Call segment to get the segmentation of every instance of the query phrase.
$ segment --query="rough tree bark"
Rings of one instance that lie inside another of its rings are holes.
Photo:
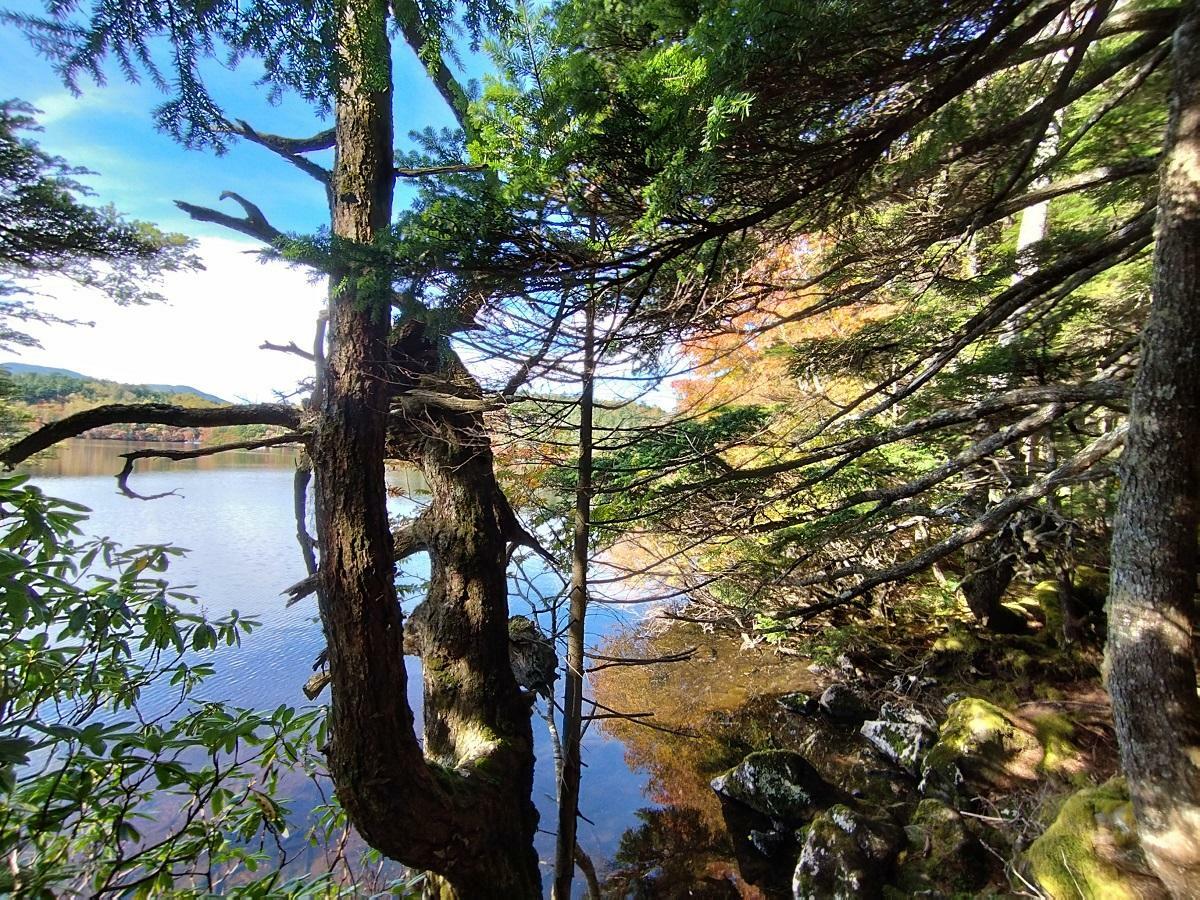
[[[1200,717],[1193,638],[1196,630],[1197,529],[1200,524],[1200,300],[1200,4],[1192,0],[1186,4],[1175,38],[1170,116],[1160,186],[1152,307],[1143,335],[1141,362],[1134,390],[1123,468],[1123,484],[1114,529],[1109,608],[1108,679],[1123,769],[1127,777],[1146,857],[1174,897],[1200,896]]]
[[[427,596],[413,622],[419,623],[425,710],[425,752],[432,762],[466,776],[455,792],[464,805],[458,824],[475,868],[464,877],[445,870],[459,896],[540,896],[540,878],[533,840],[539,818],[531,798],[533,778],[532,696],[520,691],[510,666],[506,566],[510,542],[528,542],[495,477],[493,456],[482,412],[436,405],[414,406],[398,398],[392,413],[387,455],[420,466],[432,497],[421,518],[423,542],[430,555],[431,576]],[[483,392],[443,338],[428,336],[420,322],[409,320],[398,323],[390,339],[391,381],[397,396],[423,385],[439,383],[444,394],[478,400]]]
[[[424,338],[403,340],[393,366],[389,346],[392,297],[387,279],[370,270],[370,260],[339,264],[338,244],[369,247],[390,223],[394,185],[392,94],[387,32],[388,7],[380,0],[346,3],[342,38],[342,71],[335,111],[336,153],[332,184],[332,229],[335,243],[326,379],[311,455],[316,483],[321,614],[327,636],[332,690],[330,765],[340,801],[367,842],[393,859],[443,875],[442,895],[466,897],[534,897],[541,889],[532,842],[537,820],[530,798],[533,756],[528,703],[521,697],[508,664],[504,542],[491,457],[477,414],[433,414],[402,430],[434,493],[428,521],[431,567],[425,663],[426,748],[417,739],[407,697],[401,612],[394,585],[394,550],[387,518],[384,461],[391,397],[413,373],[435,373],[444,357]]]

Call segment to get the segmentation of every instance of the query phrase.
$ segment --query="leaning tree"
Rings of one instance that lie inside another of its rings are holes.
[[[339,800],[365,841],[389,857],[436,874],[446,896],[527,897],[541,893],[533,840],[538,818],[531,800],[533,761],[529,698],[520,691],[509,666],[505,561],[513,543],[533,544],[496,483],[480,387],[455,355],[450,338],[470,326],[487,299],[479,290],[447,291],[420,253],[407,253],[403,230],[392,227],[396,181],[475,169],[458,157],[428,158],[425,169],[397,165],[391,35],[398,33],[426,64],[430,78],[462,123],[468,96],[449,68],[444,5],[360,0],[319,3],[124,3],[99,0],[82,11],[49,3],[47,16],[16,19],[71,86],[87,74],[101,81],[104,61],[113,56],[130,76],[142,69],[172,92],[156,113],[159,124],[189,147],[218,147],[238,138],[262,146],[314,178],[329,200],[329,229],[314,239],[290,241],[251,200],[234,195],[242,216],[181,202],[193,218],[220,223],[318,267],[330,280],[328,305],[310,353],[316,369],[311,398],[301,407],[266,405],[193,410],[157,405],[101,407],[52,424],[3,452],[9,466],[63,439],[109,422],[154,422],[193,425],[264,423],[288,428],[283,438],[304,445],[315,483],[316,536],[320,565],[292,594],[316,594],[327,642],[331,692],[329,762]],[[306,139],[267,134],[227,113],[201,77],[202,62],[215,56],[258,59],[270,90],[293,91],[333,116],[333,127]],[[423,657],[425,729],[421,742],[408,701],[403,618],[394,583],[397,558],[427,551],[432,566],[427,594],[414,632]],[[431,501],[418,519],[393,535],[387,515],[384,464],[389,457],[419,465],[430,485]],[[466,5],[467,24],[474,34],[504,18],[502,4],[482,1]],[[332,169],[321,166],[319,152],[333,150]],[[166,68],[156,63],[158,50],[169,50]],[[220,452],[213,446],[174,457]]]

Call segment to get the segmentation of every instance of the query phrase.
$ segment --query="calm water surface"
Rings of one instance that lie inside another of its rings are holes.
[[[300,690],[324,644],[312,597],[287,610],[280,591],[306,575],[296,544],[291,504],[295,453],[284,449],[234,452],[188,461],[141,460],[130,484],[143,495],[175,490],[178,494],[151,501],[132,500],[117,493],[114,476],[121,466],[118,454],[150,444],[78,439],[61,445],[55,457],[27,468],[46,493],[81,503],[93,510],[84,528],[90,535],[110,537],[122,544],[170,543],[189,551],[171,565],[170,578],[175,587],[188,585],[210,614],[219,615],[234,609],[259,620],[262,626],[244,638],[242,647],[217,650],[215,676],[206,683],[205,698],[255,708],[310,705]],[[670,744],[687,739],[647,731],[633,747],[619,739],[620,729],[597,728],[587,731],[580,840],[603,874],[612,870],[624,834],[634,834],[662,798],[662,786],[645,757],[645,742],[651,733],[656,752],[671,756]],[[553,771],[548,733],[540,718],[534,721],[538,758],[535,792],[544,830],[553,830],[555,819]],[[590,642],[596,644],[619,638],[637,620],[638,606],[597,609],[590,619]],[[319,799],[311,788],[300,786],[292,806],[305,815]],[[421,707],[419,663],[410,657],[410,704]],[[553,857],[553,837],[540,834],[538,850],[546,866]],[[412,514],[414,501],[401,496],[391,501],[395,515]],[[389,476],[396,488],[414,487],[412,475],[396,471]],[[533,581],[549,590],[556,580],[544,574]],[[166,702],[166,688],[160,698],[147,694],[149,704]],[[513,600],[513,613],[524,612],[522,601]],[[422,573],[413,570],[404,576],[416,582]]]

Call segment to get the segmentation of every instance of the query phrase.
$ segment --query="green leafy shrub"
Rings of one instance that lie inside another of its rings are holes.
[[[175,549],[159,546],[119,547],[108,540],[84,540],[79,528],[87,509],[48,497],[18,476],[0,478],[0,852],[7,862],[0,875],[0,892],[36,897],[64,895],[107,896],[208,895],[218,888],[252,896],[329,893],[325,878],[284,880],[282,838],[288,834],[288,808],[278,794],[280,772],[305,763],[307,748],[322,737],[323,709],[254,711],[201,699],[198,690],[212,671],[205,654],[219,645],[234,645],[257,624],[234,611],[214,619],[190,610],[195,598],[171,589],[162,576]],[[143,701],[149,687],[169,687],[169,703]]]

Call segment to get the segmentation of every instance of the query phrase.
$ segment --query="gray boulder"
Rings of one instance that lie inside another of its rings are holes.
[[[934,733],[920,724],[882,720],[868,720],[863,723],[860,729],[862,736],[886,759],[912,775],[919,777],[921,773],[920,766],[924,755],[936,740]]]
[[[836,683],[829,686],[821,696],[818,704],[827,717],[836,722],[847,724],[857,725],[871,716],[872,712],[865,700],[857,691],[843,683]]]
[[[835,805],[815,818],[808,830],[793,877],[792,891],[795,900],[867,900],[880,897],[903,841],[903,832],[895,823],[882,815],[874,815],[842,805]]]
[[[790,751],[773,750],[751,753],[736,766],[711,782],[712,789],[722,798],[736,802],[774,821],[796,826],[807,823],[817,812],[837,799],[837,792],[800,754]]]

